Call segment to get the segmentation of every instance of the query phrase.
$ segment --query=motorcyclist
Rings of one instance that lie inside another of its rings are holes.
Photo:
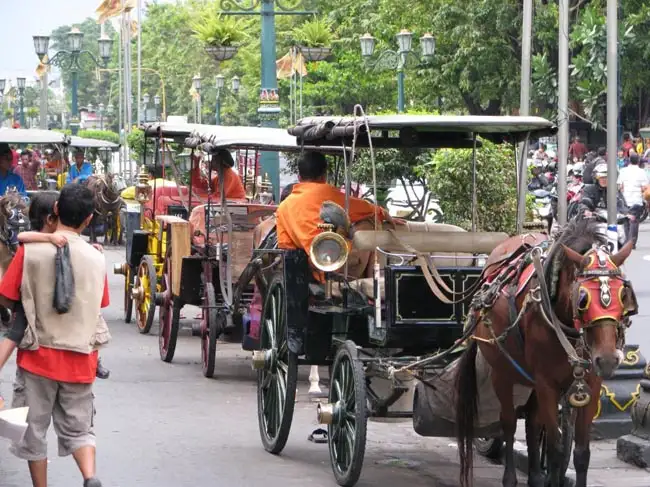
[[[544,175],[543,170],[542,161],[538,160],[534,160],[531,170],[533,176],[530,181],[528,185],[528,191],[534,191],[540,189],[545,189],[550,183],[547,177]]]
[[[599,163],[593,170],[593,177],[595,181],[593,184],[586,184],[584,187],[582,197],[580,201],[580,209],[579,213],[586,217],[590,217],[595,210],[607,208],[608,174],[608,168],[606,163]],[[626,206],[622,195],[618,189],[614,188],[617,192],[617,213],[627,214],[628,210]]]
[[[591,153],[586,156],[583,174],[583,182],[586,184],[595,184],[595,181],[593,177],[593,171],[596,166],[600,164],[607,164],[606,159],[606,148],[601,146],[598,150],[596,155],[594,157]]]

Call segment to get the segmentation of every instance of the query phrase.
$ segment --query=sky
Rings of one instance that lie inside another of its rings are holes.
[[[14,84],[16,77],[22,76],[29,79],[35,77],[35,70],[38,64],[38,59],[34,51],[32,36],[38,34],[49,34],[57,27],[81,22],[88,17],[95,17],[95,10],[100,4],[102,0],[0,0],[0,8],[4,19],[3,26],[0,30],[0,77],[9,80]],[[171,2],[174,0],[157,0],[164,2]]]

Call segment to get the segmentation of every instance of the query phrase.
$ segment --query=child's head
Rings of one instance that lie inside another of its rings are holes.
[[[43,191],[35,194],[31,200],[29,211],[29,217],[32,230],[47,233],[52,233],[56,230],[57,218],[54,212],[54,207],[59,195],[55,192]]]

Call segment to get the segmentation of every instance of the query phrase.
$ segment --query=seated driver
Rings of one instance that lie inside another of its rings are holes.
[[[298,163],[299,182],[293,186],[291,194],[280,204],[276,212],[277,226],[278,247],[282,249],[302,249],[309,254],[311,244],[314,238],[323,231],[317,227],[322,221],[320,217],[321,205],[326,201],[331,201],[345,208],[345,195],[337,188],[327,183],[327,161],[324,155],[320,153],[304,153]],[[349,220],[353,224],[367,220],[373,220],[375,212],[378,212],[379,221],[393,222],[384,209],[359,198],[349,197]],[[370,254],[366,257],[359,257],[367,262]],[[351,273],[352,277],[362,277]]]
[[[211,188],[213,193],[219,197],[220,193],[219,180],[218,172],[220,163],[224,163],[223,173],[225,186],[225,193],[226,199],[231,200],[246,199],[245,189],[241,179],[233,169],[234,163],[232,156],[228,150],[221,149],[212,155],[210,177],[211,175]],[[192,169],[191,174],[191,178],[193,189],[199,193],[208,193],[208,183],[207,178],[202,175],[198,163]]]

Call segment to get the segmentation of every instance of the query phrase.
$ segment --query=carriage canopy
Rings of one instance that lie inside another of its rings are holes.
[[[63,133],[54,131],[37,129],[22,129],[0,128],[0,143],[17,144],[66,144],[70,139]]]
[[[71,135],[69,145],[76,148],[107,148],[115,150],[119,149],[119,144],[114,143],[109,141],[99,139],[85,138],[80,137]]]

